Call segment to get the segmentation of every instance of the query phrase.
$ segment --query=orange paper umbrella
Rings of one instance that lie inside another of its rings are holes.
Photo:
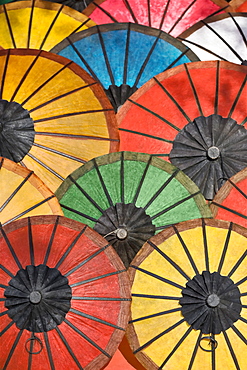
[[[63,215],[62,211],[59,205],[58,201],[54,195],[36,175],[31,171],[5,158],[0,157],[0,223],[3,225],[7,224],[16,219],[29,216],[40,215],[48,215],[52,214],[59,215]]]
[[[0,6],[0,46],[5,49],[12,48],[29,48],[49,50],[66,37],[80,30],[86,29],[95,25],[93,21],[86,16],[68,7],[63,5],[40,0],[29,0],[27,1],[19,1]]]
[[[235,222],[247,228],[247,167],[227,181],[218,192],[215,197],[211,203],[211,207],[212,213],[215,218]]]
[[[139,0],[95,0],[82,12],[89,16],[98,24],[102,24],[116,22],[127,22],[136,23],[155,28],[161,29],[175,37],[201,19],[205,18],[213,13],[221,11],[222,4],[218,5],[215,4],[210,0]],[[223,7],[227,7],[227,3],[223,3]]]
[[[1,283],[0,287],[1,301],[1,357],[0,368],[8,370],[34,369],[38,370],[51,368],[55,370],[72,369],[88,369],[95,370],[100,369],[110,360],[117,348],[124,334],[129,314],[129,282],[126,271],[119,258],[111,246],[98,234],[83,224],[62,217],[50,216],[40,216],[16,221],[0,229],[1,266],[0,273]]]
[[[148,82],[129,98],[117,114],[120,132],[120,150],[127,150],[152,153],[166,159],[170,156],[171,162],[185,172],[198,186],[207,199],[212,199],[225,180],[241,170],[247,165],[246,148],[247,132],[243,126],[247,126],[246,102],[247,98],[247,67],[225,62],[212,61],[191,63],[182,65],[160,74]]]
[[[246,350],[247,318],[247,289],[246,266],[247,251],[246,247],[247,229],[235,224],[223,221],[213,220],[195,220],[185,222],[172,227],[151,238],[143,247],[130,266],[129,271],[132,287],[131,321],[127,333],[132,349],[139,360],[148,370],[175,369],[218,370],[225,369],[230,370],[245,369],[246,360],[243,354]]]
[[[67,59],[48,52],[28,49],[11,49],[0,51],[0,120],[1,124],[0,137],[0,154],[33,170],[53,192],[68,174],[90,159],[98,155],[105,154],[118,149],[118,131],[114,111],[100,85],[93,80],[87,73],[74,63]]]

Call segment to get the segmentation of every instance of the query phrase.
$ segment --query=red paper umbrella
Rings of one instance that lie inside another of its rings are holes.
[[[241,170],[247,165],[246,150],[246,131],[243,126],[247,126],[246,104],[247,94],[247,67],[225,62],[211,61],[213,62],[196,62],[174,68],[155,77],[148,82],[129,98],[117,114],[120,132],[120,150],[146,152],[168,159],[169,155],[173,164],[185,172],[199,187],[207,199],[211,199],[225,180]]]
[[[46,369],[89,369],[93,370],[100,369],[108,362],[116,350],[123,336],[127,324],[129,308],[129,284],[127,274],[119,258],[111,246],[98,234],[83,224],[58,216],[40,216],[31,218],[22,219],[0,228],[0,238],[1,260],[0,273],[1,283],[0,287],[1,297],[1,353],[0,368],[8,370],[33,369],[37,370]]]
[[[218,192],[215,197],[211,203],[211,207],[212,213],[215,218],[225,220],[232,221],[241,225],[247,228],[247,168],[238,173],[227,181]]]
[[[98,24],[117,22],[129,22],[136,23],[160,29],[176,37],[185,30],[200,20],[221,10],[221,6],[215,4],[210,0],[137,0],[96,0],[91,3],[83,12]]]

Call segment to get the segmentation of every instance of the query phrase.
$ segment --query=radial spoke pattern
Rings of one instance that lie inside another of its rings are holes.
[[[168,229],[153,237],[143,247],[142,252],[135,257],[129,269],[132,286],[132,295],[131,318],[127,333],[132,350],[143,365],[152,369],[166,369],[166,363],[169,368],[182,367],[188,369],[199,369],[205,366],[209,369],[219,369],[225,366],[236,370],[244,368],[242,353],[246,342],[246,291],[247,287],[245,275],[247,254],[246,247],[246,229],[235,224],[212,220],[196,220],[185,222]],[[176,299],[180,295],[179,303]]]

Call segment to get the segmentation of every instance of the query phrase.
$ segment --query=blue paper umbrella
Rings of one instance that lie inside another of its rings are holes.
[[[183,45],[180,41],[160,30],[140,25],[129,23],[119,23],[96,26],[68,37],[50,51],[66,57],[74,61],[87,71],[98,81],[102,84],[115,109],[122,105],[130,95],[151,78],[155,75],[172,67],[185,63],[199,60],[196,56],[188,47]]]

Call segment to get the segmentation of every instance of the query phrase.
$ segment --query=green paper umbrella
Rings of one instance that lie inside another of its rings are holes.
[[[147,154],[128,152],[119,152],[101,156],[92,160],[69,175],[57,190],[56,194],[64,212],[65,216],[87,224],[103,236],[113,245],[127,267],[145,241],[161,230],[172,224],[191,219],[211,216],[209,209],[202,195],[196,185],[181,171],[169,163]]]

